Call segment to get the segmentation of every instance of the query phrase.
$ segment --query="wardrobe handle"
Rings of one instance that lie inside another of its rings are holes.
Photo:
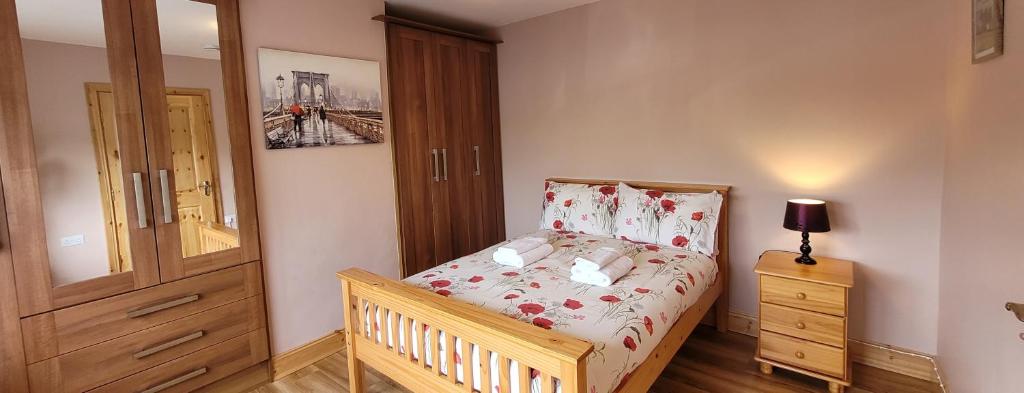
[[[432,149],[431,153],[433,158],[433,167],[434,173],[433,178],[434,182],[439,182],[440,180],[439,170],[438,153],[438,149]]]
[[[144,196],[144,189],[142,181],[142,173],[133,171],[132,176],[134,186],[135,198],[138,220],[138,225],[140,229],[148,227],[148,222]]]
[[[173,220],[171,209],[171,205],[169,189],[168,171],[162,168],[159,172],[159,177],[161,188],[164,222],[166,224],[171,224]]]
[[[448,170],[446,148],[442,148],[444,149],[441,149],[443,168],[443,180],[446,181],[448,180]]]
[[[205,332],[201,330],[191,334],[147,348],[133,354],[134,359],[141,359],[154,354],[174,347],[200,338],[204,336]]]
[[[192,379],[207,373],[207,367],[203,367],[198,369],[151,387],[140,392],[141,393],[155,393],[160,392]]]
[[[475,156],[475,170],[474,175],[477,176],[481,175],[480,164],[480,149],[478,145],[474,145],[473,148]]]
[[[126,316],[129,318],[137,318],[167,309],[199,300],[200,297],[197,293],[158,304],[128,311]]]

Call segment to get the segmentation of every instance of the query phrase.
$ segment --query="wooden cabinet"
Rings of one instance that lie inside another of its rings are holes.
[[[853,285],[853,264],[848,261],[817,257],[818,265],[804,265],[793,262],[799,254],[777,251],[770,251],[763,254],[755,268],[759,275],[760,289],[760,325],[756,360],[761,362],[761,372],[770,373],[775,366],[813,376],[828,381],[830,392],[841,392],[852,380],[847,341],[849,299],[848,292]]]
[[[500,145],[497,104],[496,48],[494,43],[389,22],[387,26],[390,94],[399,207],[403,275],[411,275],[458,257],[478,251],[504,239],[504,218],[501,186]]]
[[[0,0],[0,129],[0,370],[0,392],[105,391],[164,386],[171,391],[199,387],[268,359],[257,215],[237,0]]]

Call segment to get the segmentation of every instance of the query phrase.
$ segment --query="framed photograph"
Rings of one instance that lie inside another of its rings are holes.
[[[972,0],[973,21],[972,26],[972,63],[979,63],[1002,55],[1003,51],[1004,16],[1004,0]]]
[[[384,136],[382,110],[380,67],[379,62],[260,48],[258,54],[263,124],[267,149],[282,149],[338,145],[349,145],[382,143]]]

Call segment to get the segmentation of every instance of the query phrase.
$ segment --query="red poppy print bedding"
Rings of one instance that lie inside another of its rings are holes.
[[[637,243],[604,237],[565,232],[541,231],[528,236],[548,236],[556,250],[552,255],[523,269],[501,266],[491,261],[491,254],[498,245],[409,277],[404,282],[504,314],[545,329],[553,329],[593,342],[595,349],[588,359],[588,380],[590,393],[612,392],[649,355],[682,313],[697,301],[701,294],[713,285],[718,267],[712,258],[699,253],[660,245]],[[570,269],[574,258],[607,246],[618,247],[636,263],[636,268],[611,286],[605,288],[569,281]],[[456,345],[457,359],[461,359],[460,346]],[[533,388],[540,388],[535,380]]]

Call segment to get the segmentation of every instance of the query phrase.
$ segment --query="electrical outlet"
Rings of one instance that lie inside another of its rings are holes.
[[[69,236],[61,238],[61,247],[69,247],[76,246],[84,244],[84,235],[80,234]]]

